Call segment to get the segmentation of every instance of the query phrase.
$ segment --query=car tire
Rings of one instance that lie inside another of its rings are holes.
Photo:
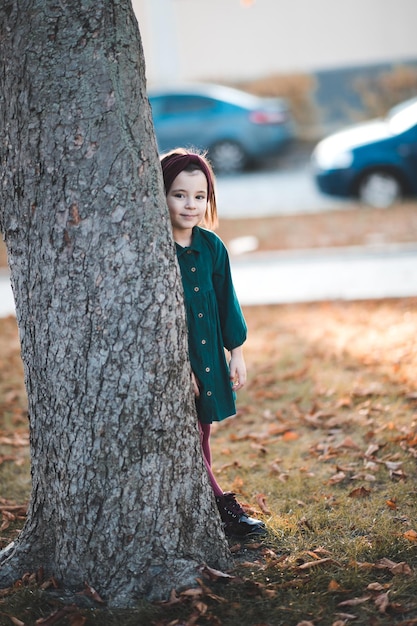
[[[401,199],[403,192],[403,188],[401,182],[397,176],[391,172],[380,170],[375,170],[368,173],[361,178],[358,187],[358,197],[361,202],[375,208],[388,208]]]
[[[209,150],[209,158],[215,172],[225,174],[238,172],[244,169],[247,164],[247,156],[242,146],[237,142],[230,140],[225,140],[215,143]]]

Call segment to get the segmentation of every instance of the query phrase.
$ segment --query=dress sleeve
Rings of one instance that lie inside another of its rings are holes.
[[[241,345],[245,342],[247,335],[247,327],[233,284],[231,273],[229,257],[227,250],[220,238],[216,238],[216,255],[213,274],[213,283],[217,301],[224,347],[229,351]]]

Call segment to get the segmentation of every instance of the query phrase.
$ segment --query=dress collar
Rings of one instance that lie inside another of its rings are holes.
[[[192,232],[192,238],[191,245],[184,247],[177,243],[175,243],[178,257],[179,256],[188,251],[191,251],[200,253],[202,250],[202,240],[201,231],[199,227],[195,226]]]

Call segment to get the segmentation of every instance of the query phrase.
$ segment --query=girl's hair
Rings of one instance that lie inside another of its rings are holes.
[[[218,223],[217,210],[215,191],[215,176],[212,168],[205,154],[200,154],[196,152],[191,152],[183,148],[177,148],[161,156],[161,163],[166,196],[167,195],[175,178],[183,171],[191,172],[197,170],[202,171],[207,179],[207,207],[203,222],[204,226],[210,229],[215,229]]]

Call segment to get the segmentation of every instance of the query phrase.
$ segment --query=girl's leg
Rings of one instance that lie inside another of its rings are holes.
[[[200,436],[202,449],[204,457],[210,467],[211,467],[212,459],[211,455],[210,442],[211,428],[211,424],[203,424],[199,421],[200,431]]]
[[[215,496],[223,496],[223,491],[217,482],[212,471],[211,466],[210,434],[211,428],[211,424],[204,424],[199,421],[199,427],[201,443],[203,457],[208,474],[210,483],[212,487]]]
[[[203,457],[211,486],[213,490],[226,535],[244,536],[250,534],[265,535],[265,523],[248,516],[237,501],[234,493],[230,492],[224,493],[215,478],[211,468],[210,434],[211,424],[204,424],[199,421],[199,428]]]

